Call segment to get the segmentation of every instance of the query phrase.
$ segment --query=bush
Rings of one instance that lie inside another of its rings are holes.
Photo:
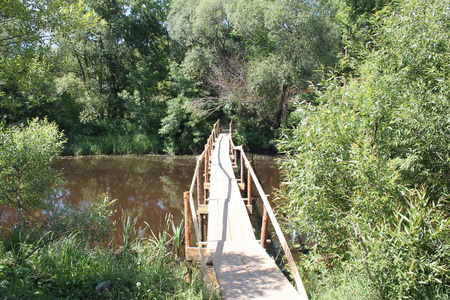
[[[162,119],[162,126],[159,132],[162,135],[165,152],[173,154],[190,151],[193,153],[197,152],[202,149],[208,134],[209,124],[199,116],[189,104],[189,98],[182,96],[168,100],[168,107],[167,116]]]
[[[25,222],[23,212],[27,213],[30,209],[37,208],[44,208],[45,202],[53,192],[51,185],[57,184],[60,179],[60,174],[52,168],[51,163],[61,152],[64,141],[62,133],[58,132],[56,124],[50,123],[45,119],[41,121],[35,119],[29,121],[26,125],[22,124],[18,126],[2,127],[0,134],[0,205],[3,204],[17,208],[18,220],[19,226]]]
[[[308,272],[319,272],[320,276],[313,277],[320,282],[339,277],[335,272],[364,274],[371,288],[373,298],[382,299],[404,298],[423,299],[448,298],[450,274],[448,267],[450,251],[448,209],[447,204],[450,168],[450,118],[449,70],[448,65],[450,49],[448,7],[442,3],[431,4],[426,1],[399,1],[397,6],[389,6],[376,16],[372,51],[356,71],[361,76],[350,81],[343,87],[338,78],[330,78],[324,92],[318,92],[317,107],[302,102],[291,117],[292,128],[285,128],[278,144],[280,151],[287,153],[282,166],[286,181],[280,194],[282,210],[287,214],[289,221],[295,228],[308,235],[307,243],[311,251],[305,258],[304,268]]]
[[[140,239],[129,233],[126,238],[130,238],[126,246],[115,246],[109,250],[99,247],[87,246],[84,238],[77,234],[72,234],[61,239],[49,243],[35,252],[20,264],[15,263],[11,251],[0,248],[0,294],[8,299],[32,299],[36,298],[49,299],[69,298],[74,299],[102,299],[106,298],[117,299],[207,299],[216,298],[206,290],[199,273],[194,273],[190,283],[185,282],[186,267],[177,259],[176,252],[181,239],[177,238],[182,233],[181,226],[175,226],[169,218],[162,236],[145,239]],[[109,290],[98,291],[97,287],[101,282],[109,286]],[[129,218],[124,218],[123,226],[133,225]],[[177,235],[168,235],[169,224]],[[131,226],[130,231],[137,230]]]

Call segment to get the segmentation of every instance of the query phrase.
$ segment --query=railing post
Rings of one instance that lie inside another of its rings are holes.
[[[266,208],[263,203],[263,212],[262,223],[261,232],[260,243],[263,248],[266,248],[266,241],[268,226],[268,212]],[[266,195],[268,199],[269,196],[270,195]]]
[[[208,145],[205,145],[205,149],[204,162],[204,171],[203,178],[204,176],[203,189],[203,196],[204,204],[206,204],[206,200],[208,197],[208,192],[206,187],[206,183],[208,183],[210,178],[209,177],[209,166],[208,161],[209,163]]]
[[[198,204],[202,204],[201,193],[202,186],[201,177],[201,172],[197,172],[197,180],[196,178],[197,184],[197,202]],[[196,162],[198,165],[200,160],[201,162],[201,157],[199,156],[197,156],[196,158]]]
[[[218,119],[217,124],[216,139],[220,133],[220,119]]]
[[[188,192],[184,192],[183,196],[184,200],[185,221],[185,248],[192,247],[192,220],[190,204],[190,193]]]
[[[204,167],[204,174],[205,182],[209,182],[208,173],[208,166],[209,156],[208,149],[208,145],[205,145],[205,148],[206,152],[205,150]]]
[[[240,175],[241,182],[243,182],[244,178],[244,167],[245,165],[243,157],[243,153],[242,149],[243,149],[241,145],[240,156],[240,162],[241,166]]]
[[[251,205],[252,201],[252,179],[250,169],[252,166],[252,161],[249,161],[249,163],[247,173],[247,205]]]
[[[209,146],[209,155],[211,158],[212,154],[214,145],[214,137],[212,136],[210,137]]]

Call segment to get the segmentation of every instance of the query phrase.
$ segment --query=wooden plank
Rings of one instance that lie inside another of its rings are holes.
[[[198,205],[198,213],[201,214],[208,214],[208,205],[207,205],[202,204]]]
[[[216,141],[216,146],[211,154],[210,193],[208,201],[208,231],[207,242],[209,251],[216,251],[212,257],[213,265],[225,299],[301,299],[299,294],[256,240],[248,215],[248,208],[241,195],[241,188],[245,190],[245,183],[236,180],[229,153],[230,139],[228,135],[220,134]],[[241,159],[246,156],[242,154]]]
[[[190,199],[190,193],[185,191],[183,195],[184,199],[184,203],[185,221],[185,242],[186,248],[192,246],[192,234],[193,228],[191,215],[191,209],[189,201]]]
[[[224,248],[226,244],[222,240],[219,244],[213,257],[213,265],[216,272],[216,276],[221,288],[224,299],[262,299],[262,294],[253,286],[253,280],[238,255],[231,253],[227,254]]]
[[[217,146],[213,152],[211,166],[210,193],[209,204],[208,241],[231,240],[245,240],[249,239],[256,240],[251,225],[246,208],[242,199],[240,191],[233,172],[229,155],[229,136],[221,134],[217,141]]]
[[[200,252],[198,247],[186,247],[185,250],[185,256],[187,261],[189,261],[200,262],[201,260]],[[212,262],[212,257],[211,255],[213,252],[206,248],[202,248],[204,257],[207,264]]]
[[[302,298],[307,300],[308,298],[307,294],[298,270],[293,257],[283,233],[279,225],[274,213],[268,200],[250,163],[242,149],[242,146],[240,147],[242,156],[250,172],[253,179],[254,179],[254,183],[263,202],[264,206],[267,210],[268,215],[271,221],[285,254],[289,264],[293,276],[297,286],[298,291]]]
[[[229,241],[220,242],[213,258],[213,264],[216,271],[217,278],[222,290],[225,299],[254,299],[301,299],[299,294],[278,268],[275,263],[261,247],[256,241],[245,242]]]
[[[296,290],[279,269],[275,263],[257,242],[248,242],[243,245],[241,245],[234,243],[227,244],[227,253],[231,252],[240,255],[243,263],[253,279],[255,288],[260,292],[265,299],[301,299]]]

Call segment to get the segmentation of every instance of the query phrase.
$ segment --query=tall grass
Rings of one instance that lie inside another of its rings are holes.
[[[86,155],[131,154],[161,153],[163,149],[159,135],[151,135],[139,134],[135,134],[127,134],[119,135],[109,134],[98,136],[89,136],[77,135],[70,139],[64,150],[64,154],[69,155]]]
[[[161,234],[147,238],[139,238],[138,231],[134,228],[135,220],[130,216],[122,217],[123,237],[123,245],[108,249],[86,246],[86,241],[75,234],[70,235],[46,245],[35,252],[24,261],[19,263],[12,252],[6,250],[0,242],[0,299],[101,299],[105,297],[112,299],[209,299],[217,297],[207,291],[200,276],[194,273],[189,283],[185,281],[186,266],[180,261],[176,252],[180,249],[182,238],[182,226],[176,226],[170,217],[166,218],[165,229]],[[103,294],[95,290],[98,284],[108,282],[110,290]]]

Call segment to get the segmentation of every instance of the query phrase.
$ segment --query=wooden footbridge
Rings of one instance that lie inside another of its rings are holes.
[[[242,147],[234,145],[232,139],[233,126],[231,122],[228,132],[221,132],[219,120],[213,128],[209,139],[202,154],[198,157],[195,171],[190,190],[184,194],[185,214],[186,260],[196,260],[201,262],[206,284],[210,284],[206,267],[207,262],[212,263],[223,295],[225,299],[308,299],[301,279],[286,241],[268,200]],[[271,221],[288,261],[297,289],[287,279],[264,249],[266,240],[268,221]],[[253,210],[253,188],[255,188],[263,204],[263,213],[261,235],[256,237],[250,221],[249,215]]]

